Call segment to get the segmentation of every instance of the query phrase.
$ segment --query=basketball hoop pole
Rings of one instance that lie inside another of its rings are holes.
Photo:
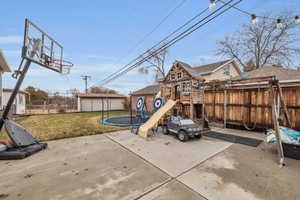
[[[20,77],[19,77],[14,89],[10,97],[3,113],[0,122],[0,129],[1,131],[4,124],[4,122],[8,117],[9,112],[17,94],[22,84],[26,74],[30,66],[31,62],[31,61],[27,59],[23,69],[20,74]]]

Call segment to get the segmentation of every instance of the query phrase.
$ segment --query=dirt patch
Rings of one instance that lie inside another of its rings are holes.
[[[258,148],[254,148],[236,144],[232,146],[223,153],[223,155],[229,162],[228,167],[216,166],[213,163],[217,163],[212,160],[212,163],[207,166],[205,170],[216,175],[221,178],[222,183],[226,183],[228,184],[233,183],[244,189],[246,192],[248,191],[262,199],[282,200],[283,199],[300,199],[299,190],[300,180],[297,176],[300,170],[300,162],[295,160],[289,159],[286,160],[287,166],[281,169],[278,166],[276,159],[277,158],[276,149],[274,146],[268,146],[265,144],[260,145]],[[218,189],[222,190],[225,184],[219,184]]]
[[[5,199],[10,195],[7,194],[0,194],[0,200]]]

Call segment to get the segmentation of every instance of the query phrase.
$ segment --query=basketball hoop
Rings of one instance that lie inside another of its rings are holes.
[[[63,74],[68,74],[70,73],[70,69],[72,68],[74,64],[72,62],[60,59],[56,59],[52,60],[49,64],[49,66],[51,66],[53,68],[55,68],[62,71],[60,72]]]

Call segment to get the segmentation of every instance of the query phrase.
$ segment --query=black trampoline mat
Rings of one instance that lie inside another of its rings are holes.
[[[27,157],[42,150],[47,148],[47,143],[37,143],[25,147],[9,148],[8,150],[0,152],[0,160],[11,160],[22,159]]]
[[[230,142],[235,143],[241,144],[253,147],[257,147],[262,141],[262,140],[251,138],[240,136],[230,134],[226,134],[212,131],[204,133],[203,134],[204,136],[209,137],[226,141]]]

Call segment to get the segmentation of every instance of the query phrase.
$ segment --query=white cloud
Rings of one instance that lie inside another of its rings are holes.
[[[0,44],[17,44],[22,43],[23,39],[23,37],[21,36],[0,36]]]

